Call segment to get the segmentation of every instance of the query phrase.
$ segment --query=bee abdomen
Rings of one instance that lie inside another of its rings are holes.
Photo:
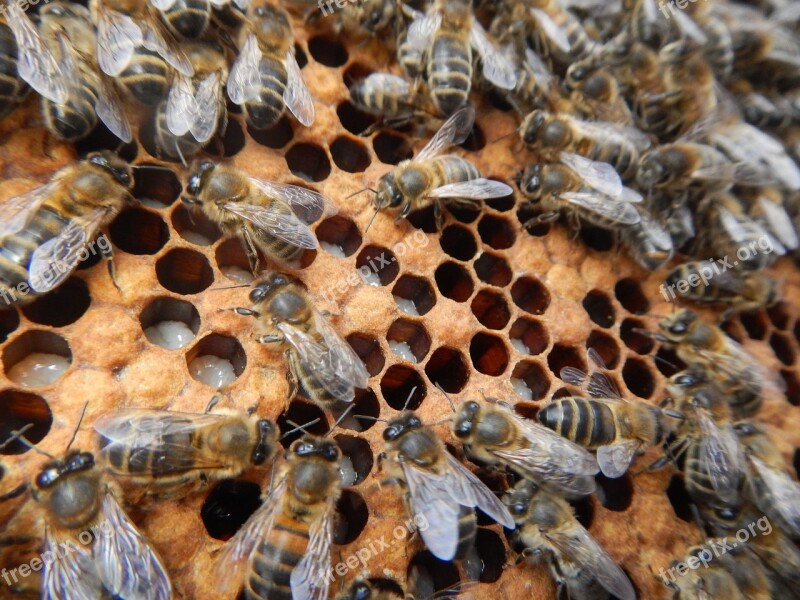
[[[272,57],[265,56],[260,60],[259,71],[261,83],[261,89],[258,99],[245,104],[248,122],[254,129],[264,129],[270,127],[279,120],[284,111],[285,105],[283,97],[287,82],[287,74],[284,64]]]
[[[130,63],[118,78],[137,100],[146,105],[153,105],[160,101],[167,93],[168,81],[168,67],[166,63],[157,53],[142,49],[138,49],[132,58]]]
[[[476,167],[464,159],[460,157],[452,155],[446,155],[435,158],[431,160],[431,167],[437,187],[449,183],[455,183],[473,180],[480,177],[480,173]]]
[[[44,207],[35,212],[27,226],[18,232],[3,239],[0,243],[0,278],[9,284],[15,286],[28,280],[28,269],[31,257],[34,251],[47,240],[51,239],[67,227],[69,221],[49,208]]]
[[[552,402],[539,411],[538,416],[541,423],[566,438],[578,444],[588,448],[593,448],[613,442],[616,437],[616,426],[612,411],[604,404],[594,400],[575,397],[568,397]]]
[[[269,257],[285,263],[292,262],[300,257],[304,250],[298,246],[277,238],[260,228],[252,227],[250,233],[254,240],[265,253]],[[272,202],[271,211],[278,213],[289,214],[292,212],[289,207],[277,201],[267,200],[267,202]]]
[[[66,141],[75,141],[88,135],[97,124],[97,116],[95,110],[95,105],[97,101],[97,94],[95,89],[89,82],[84,80],[80,85],[74,87],[74,93],[69,95],[64,104],[57,104],[46,99],[42,100],[46,120],[51,131]]]
[[[332,407],[338,404],[340,400],[331,394],[319,383],[313,371],[305,366],[299,357],[296,352],[292,351],[290,358],[295,372],[303,389],[308,395],[310,399],[323,406],[328,406]]]
[[[27,89],[26,85],[19,77],[16,64],[17,58],[17,46],[11,30],[5,24],[0,24],[0,116],[3,116],[12,110]]]
[[[300,561],[308,543],[308,531],[295,525],[285,522],[277,522],[272,531],[271,539],[262,541],[254,552],[248,577],[245,583],[244,596],[249,599],[272,600],[293,600],[290,585],[291,573]]]
[[[202,148],[202,144],[195,139],[190,132],[180,136],[174,135],[169,131],[166,120],[166,102],[162,102],[159,106],[156,116],[155,137],[156,145],[159,151],[163,152],[168,156],[172,158],[176,158],[192,156],[198,153]]]
[[[458,531],[459,540],[456,552],[455,558],[464,558],[473,546],[477,529],[477,521],[474,509],[469,507],[462,506],[460,509]]]
[[[455,38],[445,35],[441,35],[434,42],[428,69],[428,77],[433,100],[440,111],[447,115],[452,114],[467,103],[468,95],[471,88],[472,71],[470,47]]]
[[[202,35],[208,27],[211,8],[208,0],[178,0],[170,9],[166,11],[166,19],[171,27],[182,36],[189,38],[196,38]]]

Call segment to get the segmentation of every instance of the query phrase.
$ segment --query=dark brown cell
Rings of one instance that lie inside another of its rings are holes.
[[[293,174],[303,180],[309,182],[319,182],[324,180],[330,175],[331,169],[331,165],[326,152],[323,148],[315,144],[309,143],[296,143],[285,153],[285,159],[288,167]]]
[[[425,384],[419,373],[414,369],[405,365],[395,364],[388,368],[381,380],[381,392],[388,405],[395,410],[402,410],[406,409],[415,410],[420,406],[427,393]]]
[[[370,156],[365,146],[361,143],[344,136],[340,136],[330,145],[331,157],[338,168],[349,173],[359,173],[365,171],[370,165]]]
[[[335,252],[335,256],[340,252],[346,257],[352,255],[360,246],[362,242],[362,236],[356,224],[350,219],[340,215],[336,215],[321,222],[317,227],[315,231],[317,237],[319,241],[332,247],[329,251]]]
[[[436,270],[434,276],[439,290],[442,295],[458,302],[464,302],[472,295],[474,288],[474,284],[467,270],[462,266],[452,261],[448,261],[440,265]]]
[[[379,283],[382,287],[388,285],[399,275],[400,266],[397,258],[393,252],[387,248],[376,245],[368,245],[363,248],[356,258],[356,267],[364,280],[372,285]]]
[[[604,366],[610,369],[616,368],[620,358],[620,354],[619,347],[615,339],[611,336],[599,330],[593,330],[587,340],[586,344],[587,348],[593,349],[599,356],[602,361]]]
[[[354,350],[366,367],[371,376],[377,375],[382,370],[385,363],[385,358],[382,350],[380,344],[377,339],[370,335],[356,332],[347,336],[346,340]]]
[[[550,303],[550,294],[546,287],[537,279],[531,276],[522,276],[512,285],[511,292],[512,299],[517,306],[528,313],[535,314],[543,314],[546,310]]]
[[[528,360],[523,360],[516,364],[511,374],[512,382],[517,393],[521,396],[523,400],[539,400],[544,399],[550,387],[550,381],[546,371],[540,363]],[[513,380],[519,380],[519,384],[514,383]],[[520,384],[524,384],[524,388],[519,388]],[[524,395],[520,394],[521,391]]]
[[[617,283],[614,290],[616,298],[627,311],[633,314],[644,314],[648,312],[650,305],[638,282],[632,279],[623,279]]]
[[[405,137],[399,135],[386,132],[381,132],[373,138],[373,150],[382,163],[392,165],[397,165],[402,161],[412,158],[413,154],[413,150]]]
[[[546,329],[540,321],[526,317],[520,317],[514,322],[509,332],[509,337],[512,344],[517,350],[526,354],[537,355],[544,351],[549,344],[549,337]]]
[[[474,335],[470,343],[470,356],[473,366],[480,372],[492,376],[499,376],[505,371],[508,365],[509,357],[508,350],[504,341],[500,337],[484,332],[480,332]]]
[[[654,339],[638,331],[647,330],[647,325],[642,321],[637,319],[627,318],[622,321],[620,328],[620,337],[627,347],[639,354],[648,354],[652,351],[654,344]]]
[[[274,149],[280,149],[286,146],[292,140],[294,132],[291,120],[284,114],[275,124],[266,129],[259,130],[252,128],[248,125],[247,130],[249,136],[259,144]]]
[[[514,230],[510,222],[504,218],[492,215],[485,215],[478,224],[478,232],[483,242],[494,249],[506,249],[511,247],[515,241],[515,235]]]
[[[608,328],[614,324],[615,320],[615,312],[610,299],[605,293],[598,290],[592,290],[586,296],[583,301],[583,306],[592,321],[601,327]]]
[[[561,379],[561,370],[566,367],[571,367],[587,373],[587,366],[582,354],[577,348],[560,344],[555,344],[548,355],[547,361],[551,372]]]
[[[145,163],[137,166],[134,175],[135,182],[133,192],[134,197],[147,206],[158,208],[170,206],[179,198],[182,191],[182,184],[175,172],[165,166]]]
[[[209,246],[213,244],[222,237],[222,233],[217,225],[208,219],[202,211],[192,210],[182,205],[173,210],[172,219],[173,227],[184,240],[192,244],[200,246]]]
[[[281,433],[280,444],[287,449],[294,441],[304,435],[304,431],[296,429],[299,424],[309,433],[313,435],[324,435],[328,432],[329,426],[324,412],[316,405],[305,400],[295,399],[289,405],[288,409],[279,415],[276,421]]]
[[[636,358],[629,358],[625,363],[622,372],[623,378],[628,389],[633,393],[641,398],[650,398],[654,392],[655,384],[653,374],[647,363],[640,359]]]
[[[511,282],[512,276],[512,271],[506,259],[501,256],[488,252],[483,252],[475,261],[473,265],[476,274],[481,281],[499,287],[505,287]]]
[[[392,289],[392,293],[398,303],[400,310],[408,314],[419,315],[423,315],[429,312],[436,302],[436,298],[433,288],[429,282],[424,278],[412,275],[404,274],[397,281]],[[413,303],[413,308],[407,304],[407,302]],[[401,303],[398,299],[406,301]]]
[[[135,255],[152,255],[157,253],[169,240],[170,235],[168,227],[161,216],[151,210],[135,207],[124,211],[113,221],[109,228],[111,239],[115,246],[127,253]],[[179,206],[179,210],[184,208]]]
[[[91,299],[87,285],[83,280],[76,277],[72,277],[63,284],[51,292],[22,307],[22,311],[26,318],[35,323],[57,327],[62,327],[72,324],[82,317],[90,307]]]
[[[355,135],[360,135],[377,122],[375,117],[361,110],[349,101],[346,101],[339,104],[337,108],[337,114],[341,123],[346,130]]]
[[[50,430],[53,418],[50,407],[44,398],[31,393],[8,389],[0,392],[0,446],[8,441],[15,432],[26,426],[31,425],[24,433],[26,440],[31,444],[36,445],[47,435]],[[23,454],[29,450],[28,446],[16,439],[0,448],[0,454],[9,455]]]
[[[193,250],[179,248],[172,250],[158,260],[156,264],[156,273],[159,283],[166,289],[182,295],[196,294],[208,288],[213,283],[214,277],[212,269],[206,257],[202,254]]]
[[[209,537],[227,542],[238,531],[261,504],[261,489],[258,484],[249,481],[231,480],[223,480],[210,491],[201,508],[201,518]]]
[[[351,462],[356,475],[356,481],[351,485],[357,485],[364,481],[368,477],[372,470],[374,463],[373,454],[368,441],[356,436],[340,434],[334,437],[341,450],[343,455],[349,458]]]
[[[477,251],[477,244],[472,234],[467,228],[456,225],[451,225],[443,229],[439,239],[440,244],[445,253],[458,260],[465,261],[469,260],[474,256]]]
[[[499,330],[505,328],[510,319],[511,314],[506,300],[502,293],[498,293],[490,290],[482,290],[476,294],[471,303],[471,309],[473,314],[481,324],[490,329]]]
[[[459,350],[447,347],[440,347],[432,354],[425,367],[425,372],[432,384],[437,385],[449,393],[457,393],[463,389],[469,378],[469,366],[467,360]]]
[[[308,41],[308,48],[309,52],[316,62],[329,67],[338,67],[344,65],[348,59],[348,52],[339,40],[331,37],[323,36],[315,36]]]
[[[341,545],[348,544],[354,542],[360,535],[366,526],[369,518],[369,511],[366,503],[359,493],[353,490],[344,489],[337,503],[336,509],[337,513],[337,520],[334,526],[334,530],[333,543]]]
[[[390,346],[397,355],[407,360],[405,356],[406,350],[410,351],[416,360],[414,362],[422,362],[430,349],[431,339],[422,322],[414,321],[405,318],[401,318],[394,321],[388,330],[386,336],[387,341],[401,346],[392,348],[391,343]]]

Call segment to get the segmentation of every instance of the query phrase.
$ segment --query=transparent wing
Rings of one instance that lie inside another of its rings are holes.
[[[560,378],[565,382],[584,390],[592,397],[598,399],[619,400],[623,400],[620,390],[614,381],[607,375],[603,373],[595,372],[591,376],[577,368],[571,367],[565,367],[561,369]]]
[[[617,478],[623,476],[627,471],[634,457],[640,446],[639,440],[625,440],[614,444],[599,447],[596,452],[597,461],[601,471],[606,476],[610,478]]]
[[[530,71],[534,76],[537,83],[539,85],[546,90],[552,89],[552,85],[554,79],[552,74],[546,63],[535,52],[529,48],[525,48],[525,62]]]
[[[639,152],[643,152],[652,146],[650,138],[640,130],[635,127],[612,122],[603,122],[597,121],[593,122],[566,116],[564,118],[583,136],[591,139],[599,143],[610,141],[621,145],[628,143],[632,143]]]
[[[363,80],[363,84],[368,87],[374,89],[381,89],[386,91],[387,95],[395,97],[405,97],[410,96],[412,92],[411,83],[403,77],[389,73],[372,73]]]
[[[441,13],[433,10],[430,14],[424,15],[420,13],[409,26],[407,38],[407,43],[420,51],[426,51],[430,45],[433,35],[439,28],[441,24]]]
[[[238,105],[243,104],[247,101],[257,99],[260,91],[260,82],[259,65],[262,55],[256,36],[251,33],[246,39],[242,46],[238,55],[229,72],[226,88],[231,101]]]
[[[627,576],[608,554],[580,524],[575,523],[571,526],[549,531],[545,535],[550,542],[562,554],[578,565],[584,568],[609,592],[621,600],[636,600],[636,595],[632,585]]]
[[[724,206],[718,205],[716,208],[720,221],[721,225],[733,242],[746,242],[749,238],[750,231],[752,227],[756,227],[761,228],[756,223],[748,218],[744,221],[740,220],[733,212]]]
[[[331,202],[323,195],[317,192],[300,186],[261,179],[251,178],[254,183],[259,186],[264,193],[271,197],[280,199],[289,204],[295,213],[306,223],[312,223],[322,216],[326,208]]]
[[[112,593],[127,598],[135,598],[145,600],[172,600],[172,589],[169,577],[160,560],[147,541],[129,519],[111,493],[106,493],[102,502],[102,520],[100,524],[101,533],[97,537],[92,549],[95,563],[104,586]]]
[[[471,42],[481,57],[483,73],[487,80],[499,87],[505,89],[514,89],[517,83],[517,76],[513,64],[493,46],[492,42],[488,39],[481,25],[473,17],[473,23],[471,31]]]
[[[513,189],[509,186],[501,182],[481,178],[472,180],[448,184],[439,187],[430,192],[429,197],[440,198],[461,198],[482,199],[504,197],[513,194]]]
[[[18,48],[17,69],[20,77],[25,81],[38,93],[49,100],[58,104],[63,104],[67,98],[67,91],[59,65],[39,35],[33,24],[15,1],[10,1],[3,4],[5,16],[15,38]]]
[[[515,526],[513,518],[504,504],[488,489],[484,483],[460,462],[453,457],[449,452],[446,452],[449,467],[455,479],[460,480],[457,485],[470,487],[474,494],[476,502],[476,506],[493,519],[500,524],[509,529],[513,529]]]
[[[727,500],[737,497],[739,484],[742,473],[741,450],[736,435],[727,428],[721,428],[702,410],[698,410],[696,414],[701,431],[703,435],[700,439],[700,454],[702,463],[706,465],[708,473],[712,486],[722,499]]]
[[[191,133],[198,142],[204,143],[211,139],[216,131],[220,116],[220,109],[224,110],[222,73],[217,71],[208,75],[199,83],[195,96],[198,111],[190,126]]]
[[[117,92],[113,82],[106,77],[103,73],[99,73],[98,98],[97,96],[96,111],[97,115],[111,132],[122,141],[126,143],[132,141],[133,137],[130,123],[124,110],[121,98]]]
[[[544,11],[540,9],[531,7],[530,11],[534,17],[545,36],[559,49],[565,53],[569,53],[571,49],[571,45],[565,31]]]
[[[287,84],[283,96],[284,101],[289,109],[301,124],[308,127],[313,124],[315,116],[315,111],[311,95],[305,83],[292,48],[287,54],[285,62],[287,71]]]
[[[795,538],[800,532],[800,485],[784,472],[771,468],[756,456],[750,454],[748,458],[771,500],[770,504],[780,515],[784,521],[792,527],[792,531],[786,533]]]
[[[42,571],[41,596],[42,600],[96,600],[103,593],[103,588],[90,554],[87,548],[81,545],[75,544],[71,547],[72,553],[66,553],[48,528],[45,528],[43,556],[52,556],[52,561],[45,561]]]
[[[677,25],[683,36],[696,42],[701,45],[704,45],[709,41],[705,33],[695,22],[689,15],[682,11],[676,11],[675,15]]]
[[[0,203],[0,237],[11,235],[19,232],[24,228],[35,213],[59,185],[58,181],[52,181],[47,184],[40,186],[4,201]]]
[[[474,123],[475,115],[475,110],[470,105],[459,110],[450,117],[441,127],[434,136],[417,155],[414,159],[420,161],[432,158],[451,145],[463,142],[469,134]]]
[[[143,14],[142,33],[142,43],[145,48],[159,54],[166,62],[180,73],[189,76],[193,75],[194,70],[188,58],[173,35],[162,22],[156,13],[150,10],[146,10]]]
[[[77,266],[80,260],[82,251],[93,239],[105,213],[103,210],[95,210],[85,221],[73,221],[57,236],[38,246],[32,255],[29,267],[29,282],[31,289],[38,293],[45,293],[53,289],[65,281],[71,274]]]
[[[283,476],[257,510],[251,515],[247,521],[227,543],[220,550],[214,570],[214,575],[217,581],[216,586],[219,592],[231,591],[241,586],[245,569],[258,542],[263,539],[267,539],[278,515],[282,509],[282,500],[288,486],[287,479]]]
[[[222,206],[224,209],[233,213],[251,223],[274,237],[301,248],[314,249],[318,248],[318,242],[312,231],[292,212],[281,212],[271,205],[267,206],[259,206],[234,202],[230,202]]]
[[[170,88],[167,100],[165,116],[167,126],[170,132],[177,136],[183,136],[188,132],[199,112],[199,108],[195,96],[195,91],[192,78],[178,73],[175,78]]]
[[[157,9],[162,11],[166,11],[170,9],[174,5],[177,0],[149,0],[152,5]]]
[[[758,199],[758,205],[770,230],[787,249],[797,249],[800,244],[797,232],[787,211],[783,204],[774,202],[763,196]]]
[[[324,316],[315,311],[315,325],[318,332],[322,334],[331,354],[331,363],[342,376],[351,380],[356,387],[361,388],[366,387],[369,373],[360,358],[351,347],[336,331]]]
[[[571,169],[582,178],[587,185],[608,196],[615,198],[621,196],[623,189],[623,183],[616,169],[611,164],[591,160],[577,154],[562,152],[560,155],[560,161]]]
[[[319,520],[313,523],[309,529],[309,541],[305,553],[290,575],[290,583],[293,600],[328,600],[329,577],[331,570],[331,550],[333,526],[335,511],[335,504],[329,501],[325,511]]]
[[[565,192],[560,195],[569,202],[615,222],[623,224],[632,225],[640,222],[641,218],[639,213],[633,204],[625,202],[616,201],[612,198],[595,193],[589,192]]]
[[[97,61],[102,71],[111,76],[118,76],[127,66],[137,46],[143,45],[143,37],[141,29],[130,17],[106,7],[102,3],[98,3],[96,26],[97,32]]]

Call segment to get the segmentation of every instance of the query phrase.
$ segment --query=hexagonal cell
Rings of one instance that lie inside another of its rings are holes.
[[[16,439],[9,441],[13,434],[24,427],[32,425],[25,430],[24,435],[27,441],[34,445],[39,443],[48,433],[52,424],[52,413],[45,399],[37,395],[21,391],[8,389],[0,392],[0,454],[9,455],[23,454],[30,448]]]
[[[356,83],[364,79],[374,72],[374,69],[367,65],[354,61],[345,69],[342,77],[343,81],[348,88],[349,89]]]
[[[502,338],[496,336],[485,332],[479,332],[472,337],[470,344],[470,355],[473,366],[480,372],[492,376],[499,376],[505,371],[508,365],[509,355],[506,345]]]
[[[593,330],[586,342],[586,347],[595,351],[603,362],[603,366],[610,369],[616,368],[620,358],[620,350],[617,341],[611,336],[599,330]]]
[[[481,281],[499,287],[504,287],[510,283],[512,278],[512,271],[506,260],[501,256],[487,252],[483,252],[473,264],[474,269],[476,274]]]
[[[644,314],[648,312],[650,308],[650,303],[641,289],[639,282],[632,279],[621,279],[615,286],[614,290],[616,298],[627,311],[633,314]]]
[[[371,376],[375,376],[383,369],[385,362],[383,351],[378,340],[370,335],[356,332],[347,336],[346,340],[363,362]]]
[[[344,429],[348,429],[359,432],[368,430],[376,423],[380,413],[380,404],[378,399],[372,389],[356,389],[352,412],[353,419],[345,419],[340,426]]]
[[[428,378],[434,385],[438,385],[448,393],[457,393],[463,389],[469,378],[469,366],[465,357],[459,350],[443,346],[435,350],[425,366],[425,371]]]
[[[535,237],[544,237],[549,233],[551,225],[546,221],[539,221],[538,218],[544,211],[536,205],[523,203],[517,211],[516,214],[518,220],[527,233]]]
[[[374,464],[373,454],[368,441],[364,439],[354,436],[341,434],[334,437],[342,452],[342,456],[348,458],[355,475],[355,481],[350,485],[357,485],[365,480],[371,472]]]
[[[245,135],[241,123],[235,118],[229,118],[225,132],[220,137],[219,132],[204,149],[204,151],[222,158],[228,158],[236,155],[244,148],[246,141]]]
[[[416,553],[409,563],[407,571],[407,580],[424,582],[426,590],[432,592],[431,597],[447,597],[442,593],[446,590],[457,589],[460,581],[459,571],[454,562],[446,562],[434,557],[427,549]]]
[[[676,474],[671,477],[670,482],[666,490],[666,494],[676,516],[682,520],[691,523],[695,523],[693,504],[691,497],[685,487],[682,476]]]
[[[186,360],[190,375],[197,381],[216,389],[220,389],[230,384],[244,372],[247,362],[246,354],[241,344],[237,339],[219,334],[212,333],[199,341],[186,355]]]
[[[312,38],[308,41],[308,51],[317,63],[330,67],[338,67],[344,65],[348,59],[348,53],[344,46],[340,41],[334,38],[320,35]]]
[[[451,225],[444,228],[439,239],[440,244],[445,253],[452,257],[462,261],[470,260],[474,256],[477,251],[477,244],[471,232],[467,229],[461,226],[455,225]]]
[[[5,342],[10,334],[12,333],[19,327],[20,321],[19,313],[13,307],[5,310],[0,310],[0,343]]]
[[[87,285],[83,280],[76,277],[72,277],[63,284],[51,292],[38,298],[30,304],[20,307],[25,317],[37,324],[61,327],[74,323],[86,313],[91,303],[91,299]]]
[[[205,256],[193,250],[181,248],[177,248],[170,251],[158,260],[156,264],[156,273],[159,283],[165,288],[173,292],[183,295],[196,294],[206,289],[213,283],[214,277],[211,266]]]
[[[62,337],[50,331],[28,330],[2,349],[2,359],[4,370],[8,379],[25,388],[46,386],[60,379],[70,366],[72,362],[72,353],[68,342]]]
[[[305,181],[312,182],[319,182],[324,180],[330,175],[331,167],[328,157],[324,149],[316,144],[306,143],[296,143],[286,152],[285,157],[287,165],[292,173]]]
[[[341,123],[346,130],[353,134],[358,135],[363,133],[377,122],[377,118],[361,110],[349,101],[341,102],[337,107],[337,114]]]
[[[478,231],[481,238],[484,243],[495,249],[506,249],[511,247],[515,241],[515,234],[511,223],[506,219],[492,215],[485,215],[478,224]]]
[[[169,240],[170,235],[168,226],[160,216],[150,210],[135,207],[123,211],[110,225],[109,232],[114,245],[124,252],[135,255],[150,255],[155,254],[163,248]]]
[[[796,357],[790,341],[784,334],[774,331],[770,337],[769,342],[777,358],[784,364],[790,366],[794,363]]]
[[[555,344],[548,355],[547,361],[551,372],[561,379],[561,370],[567,366],[587,372],[587,366],[580,351],[576,348],[559,344]]]
[[[634,490],[630,475],[627,473],[621,477],[613,479],[607,477],[601,473],[595,476],[597,487],[596,495],[602,506],[612,511],[619,512],[627,510],[631,503]]]
[[[475,221],[481,213],[481,210],[479,206],[472,206],[468,204],[462,204],[455,202],[448,203],[447,209],[454,218],[458,221],[465,224],[469,224]]]
[[[375,154],[382,163],[392,165],[396,165],[403,161],[413,157],[413,150],[405,137],[396,134],[385,132],[379,132],[373,139],[372,143]]]
[[[639,354],[649,354],[652,350],[654,346],[654,339],[637,331],[638,330],[647,330],[647,324],[637,319],[627,318],[622,321],[620,328],[620,337],[627,347]]]
[[[220,272],[228,278],[239,284],[245,284],[252,283],[255,279],[250,269],[250,264],[242,243],[239,239],[229,239],[218,246],[215,252],[215,259]],[[265,260],[263,256],[259,252],[259,264],[263,264]]]
[[[601,327],[608,328],[614,324],[615,320],[615,312],[610,299],[605,293],[599,290],[591,290],[585,297],[582,303],[584,308],[592,321]]]
[[[293,127],[289,118],[284,114],[275,124],[268,128],[257,130],[248,125],[247,128],[248,135],[259,144],[276,150],[285,147],[293,138]]]
[[[796,406],[800,406],[800,381],[794,372],[786,369],[781,369],[780,373],[784,383],[785,387],[784,393],[789,403]]]
[[[466,269],[460,265],[451,261],[440,264],[434,274],[436,283],[439,290],[442,295],[457,302],[464,302],[472,295],[474,288],[473,280]]]
[[[333,543],[342,545],[354,542],[362,532],[366,526],[369,517],[369,513],[367,505],[361,495],[354,491],[355,490],[343,490],[336,507],[337,517],[334,527],[333,539]]]
[[[416,370],[404,365],[397,364],[389,367],[382,378],[380,386],[382,394],[388,405],[395,410],[416,410],[421,404],[427,393],[427,389],[422,378]]]
[[[435,218],[433,205],[430,205],[413,211],[408,215],[407,220],[414,228],[421,230],[426,233],[431,234],[438,235],[439,231]]]
[[[491,530],[483,528],[479,528],[476,533],[475,547],[481,562],[482,566],[479,579],[480,583],[493,583],[497,581],[503,573],[507,556],[507,552],[506,548],[498,534]]]
[[[98,122],[88,136],[74,142],[75,151],[77,156],[84,156],[91,152],[106,150],[114,151],[124,160],[131,162],[135,160],[138,154],[138,148],[136,142],[132,141],[128,143],[121,144],[120,139],[109,130],[103,122]]]
[[[150,302],[140,315],[140,323],[147,339],[152,343],[170,350],[179,349],[186,346],[194,340],[200,328],[201,320],[198,310],[191,303],[170,297],[159,297]]]
[[[537,279],[531,276],[522,276],[512,285],[511,292],[512,299],[517,306],[528,313],[535,314],[543,314],[546,310],[550,303],[550,294],[546,287]]]
[[[338,257],[344,257],[351,256],[360,246],[362,242],[362,236],[356,224],[350,219],[341,215],[336,215],[322,221],[316,228],[315,233],[319,241],[321,247],[328,253]]]
[[[468,135],[459,146],[471,152],[477,152],[486,146],[486,138],[480,126],[476,123],[474,123],[472,129]]]
[[[633,393],[641,398],[649,398],[653,394],[655,387],[655,381],[649,366],[643,360],[636,358],[629,358],[625,363],[622,372],[623,379],[628,389]]]
[[[512,209],[516,203],[516,199],[513,191],[511,194],[501,197],[488,199],[484,201],[488,207],[499,212],[506,212]],[[489,178],[504,183],[507,183],[503,180],[491,177]]]
[[[686,365],[678,357],[674,349],[664,346],[660,346],[654,357],[654,363],[657,369],[661,372],[664,377],[668,378],[686,368]]]
[[[524,400],[540,400],[546,397],[547,392],[550,388],[550,382],[546,372],[542,365],[537,362],[528,360],[524,360],[517,363],[514,368],[511,375],[511,383],[517,395]]]
[[[787,303],[784,301],[779,301],[765,309],[770,320],[776,328],[783,330],[789,329],[791,318],[789,309]]]
[[[363,280],[370,285],[377,286],[385,286],[391,283],[398,276],[400,267],[396,257],[392,251],[384,247],[376,245],[368,245],[361,250],[356,259],[356,266]]]
[[[739,320],[746,331],[749,338],[756,340],[761,340],[765,339],[769,327],[769,323],[763,311],[758,310],[741,313],[739,315]]]
[[[516,319],[509,332],[509,340],[515,349],[524,354],[537,355],[544,351],[549,344],[549,337],[546,329],[540,321],[524,317]]]
[[[209,536],[217,540],[227,541],[242,527],[247,520],[261,505],[261,490],[259,485],[253,482],[236,480],[223,480],[210,491],[203,504],[200,512],[202,521]]]
[[[387,331],[386,337],[389,347],[396,355],[409,362],[419,363],[424,359],[430,349],[431,339],[422,323],[403,318],[394,321]]]
[[[582,226],[579,231],[580,239],[590,248],[599,252],[605,252],[611,250],[614,246],[614,233],[604,228]]]
[[[507,302],[503,294],[494,291],[486,290],[480,290],[473,299],[471,305],[472,312],[479,322],[487,328],[498,330],[503,329],[507,324],[511,316],[510,310]]]
[[[404,274],[397,281],[391,290],[396,303],[401,311],[407,314],[415,316],[420,316],[429,312],[436,302],[435,293],[430,283],[424,278],[412,275]]]
[[[327,419],[323,410],[315,404],[305,400],[296,399],[291,401],[288,408],[277,417],[276,422],[281,433],[280,442],[284,448],[288,448],[296,440],[305,435],[304,430],[313,435],[325,435],[328,431],[329,427]],[[302,430],[297,427],[302,426]]]
[[[365,171],[369,166],[371,161],[368,151],[364,145],[356,141],[344,136],[339,136],[330,146],[330,150],[332,158],[337,167],[345,172],[354,173],[359,173]]]
[[[182,239],[193,244],[201,246],[210,246],[222,237],[222,233],[218,226],[207,218],[203,212],[198,210],[192,210],[183,205],[181,205],[172,212],[172,222],[173,226]]]

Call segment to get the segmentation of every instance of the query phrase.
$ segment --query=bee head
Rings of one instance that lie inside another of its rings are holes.
[[[372,588],[367,582],[361,581],[356,581],[350,588],[345,598],[348,600],[369,600],[372,596]]]
[[[203,188],[208,176],[215,167],[214,163],[210,161],[205,160],[201,161],[195,161],[192,166],[188,177],[186,191],[189,196],[181,198],[185,204],[199,204],[199,200],[197,200],[197,196]]]
[[[249,298],[252,304],[257,304],[263,301],[281,288],[285,288],[293,283],[285,274],[275,272],[269,275],[255,284],[250,293]]]
[[[538,490],[536,484],[527,480],[521,480],[514,488],[506,493],[503,498],[503,502],[506,506],[514,519],[519,522],[524,519],[530,510],[531,500]]]
[[[677,373],[671,377],[671,383],[682,388],[691,388],[708,382],[708,378],[702,369],[690,369]]]
[[[87,157],[89,163],[97,166],[111,174],[117,182],[128,189],[132,189],[134,181],[132,169],[130,165],[113,152],[104,150],[104,151],[90,153]]]
[[[251,456],[251,460],[254,465],[262,465],[272,453],[272,449],[274,448],[277,441],[278,433],[274,424],[270,421],[266,419],[262,419],[257,422],[258,434],[259,438]]]
[[[541,110],[535,110],[526,118],[526,122],[523,126],[522,140],[527,144],[534,144],[540,136],[542,130],[546,123],[546,114]]]
[[[542,175],[542,164],[530,164],[524,168],[520,181],[520,190],[528,197],[534,199],[538,199],[541,193]]]
[[[321,438],[309,435],[305,435],[292,443],[289,451],[291,455],[301,458],[305,458],[317,456],[328,462],[334,463],[338,462],[341,457],[341,452],[335,442],[326,438]]]
[[[88,452],[72,451],[63,458],[48,462],[43,468],[37,476],[35,482],[38,489],[47,489],[53,486],[62,477],[69,474],[92,469],[95,466],[94,455]]]
[[[691,311],[685,310],[672,317],[664,320],[660,323],[660,327],[672,335],[678,337],[684,337],[689,331],[691,324],[697,320],[697,315]]]
[[[463,440],[470,437],[473,431],[475,418],[480,409],[480,405],[474,401],[467,401],[461,405],[457,413],[453,426],[453,432],[456,437]]]
[[[757,425],[749,421],[740,421],[733,425],[735,431],[738,436],[742,437],[755,435],[761,433],[761,432]]]
[[[397,439],[407,432],[422,428],[422,422],[416,414],[412,411],[406,411],[394,419],[389,422],[383,433],[383,437],[385,441],[392,441]]]
[[[398,186],[393,171],[383,176],[379,181],[375,197],[374,204],[377,211],[388,207],[397,208],[403,203],[404,199],[402,192]]]
[[[592,71],[587,65],[579,63],[574,63],[567,69],[566,76],[566,80],[568,84],[582,81],[586,79]]]

